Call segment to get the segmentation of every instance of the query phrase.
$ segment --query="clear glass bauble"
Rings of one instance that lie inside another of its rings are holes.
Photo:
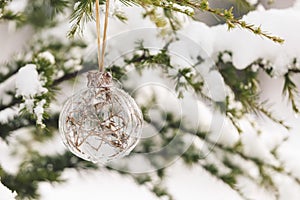
[[[112,77],[109,73],[95,72],[88,72],[88,87],[69,98],[64,105],[59,118],[59,130],[64,143],[72,153],[88,161],[104,163],[123,157],[129,154],[136,145],[140,137],[141,133],[143,119],[142,114],[139,108],[132,97],[124,91],[113,85]]]

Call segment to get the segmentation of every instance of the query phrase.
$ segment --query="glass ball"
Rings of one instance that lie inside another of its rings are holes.
[[[114,86],[112,81],[112,77],[109,73],[95,72],[88,72],[88,87],[69,98],[64,105],[59,118],[59,130],[64,143],[69,149],[73,153],[77,156],[89,161],[105,163],[128,155],[136,145],[140,137],[143,120],[142,113],[132,97],[124,91]]]

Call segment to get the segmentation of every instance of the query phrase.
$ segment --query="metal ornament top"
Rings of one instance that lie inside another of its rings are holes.
[[[112,87],[113,83],[112,82],[112,75],[108,72],[100,72],[96,71],[98,72],[88,72],[87,79],[88,77],[88,81],[87,86],[90,88],[99,88]]]

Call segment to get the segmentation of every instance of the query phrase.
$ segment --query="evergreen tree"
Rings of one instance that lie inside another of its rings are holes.
[[[17,10],[12,6],[20,3],[13,0],[0,0],[0,23],[8,23],[19,31],[27,27],[32,35],[23,50],[0,67],[0,129],[1,145],[8,145],[13,154],[20,163],[15,173],[10,172],[4,167],[5,163],[0,163],[0,177],[1,183],[16,194],[16,199],[40,199],[39,189],[40,182],[60,183],[65,181],[61,176],[66,169],[73,168],[80,171],[87,170],[109,170],[131,178],[138,184],[143,185],[159,198],[175,199],[165,183],[168,166],[174,162],[182,162],[188,166],[200,166],[210,174],[238,193],[243,199],[252,199],[251,195],[244,191],[239,184],[242,179],[266,190],[276,199],[280,198],[280,184],[277,177],[287,177],[297,188],[300,183],[300,177],[283,162],[278,150],[288,138],[284,135],[277,144],[268,148],[263,143],[264,123],[258,119],[262,119],[282,127],[277,129],[283,133],[292,131],[289,123],[272,113],[269,100],[262,99],[260,78],[264,76],[273,79],[282,78],[284,82],[282,92],[282,97],[288,97],[289,106],[294,114],[299,114],[299,98],[298,83],[294,81],[300,71],[298,57],[289,57],[288,64],[279,68],[268,58],[281,56],[274,53],[269,57],[262,55],[244,67],[238,66],[234,59],[240,53],[231,49],[222,49],[213,53],[205,53],[206,49],[183,34],[191,33],[194,29],[186,29],[185,20],[190,21],[196,30],[200,29],[204,31],[210,29],[198,21],[197,12],[209,12],[228,27],[228,35],[239,28],[251,37],[258,38],[272,46],[285,45],[284,39],[264,28],[263,24],[253,24],[236,15],[243,15],[256,9],[260,4],[245,0],[236,0],[230,8],[212,8],[208,1],[174,0],[165,1],[149,0],[128,0],[112,1],[109,13],[112,22],[108,28],[133,27],[134,23],[142,23],[151,24],[152,29],[134,29],[109,39],[105,60],[106,68],[123,88],[135,98],[142,111],[144,119],[143,134],[155,136],[141,139],[138,145],[128,157],[106,165],[95,164],[78,158],[66,149],[61,153],[52,154],[43,152],[43,146],[49,143],[58,145],[58,122],[61,108],[68,94],[72,95],[73,86],[77,87],[87,71],[97,69],[95,21],[95,1],[91,0],[72,1],[62,0],[28,0],[23,9]],[[167,89],[162,91],[153,86],[139,90],[137,84],[142,85],[150,76]],[[173,99],[164,93],[176,94],[182,112],[171,108]],[[132,166],[132,162],[141,157],[148,163],[136,163],[150,170],[139,171]],[[100,0],[101,13],[105,12],[104,7],[105,1]],[[211,121],[207,125],[205,118],[211,117]],[[209,37],[208,33],[196,37]],[[252,42],[249,38],[242,46]],[[259,51],[250,47],[248,51]],[[134,12],[137,19],[131,19]],[[1,47],[1,52],[7,51]]]

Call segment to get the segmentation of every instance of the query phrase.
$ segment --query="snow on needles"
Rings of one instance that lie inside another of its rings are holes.
[[[280,76],[286,73],[290,64],[292,63],[293,59],[300,56],[300,49],[297,47],[300,41],[299,34],[300,28],[296,25],[300,23],[300,13],[294,9],[287,9],[283,10],[278,10],[258,11],[252,12],[243,18],[246,21],[251,24],[261,25],[263,30],[266,30],[274,35],[278,36],[285,39],[284,44],[277,44],[267,39],[258,36],[245,30],[239,29],[235,29],[229,32],[225,26],[217,26],[211,29],[213,32],[217,33],[216,36],[214,46],[215,52],[228,50],[233,52],[232,59],[234,64],[237,68],[242,69],[248,66],[257,59],[262,58],[270,61],[273,65],[275,75]]]
[[[46,104],[46,100],[45,99],[41,100],[41,101],[37,103],[36,107],[34,109],[34,114],[35,114],[37,119],[36,123],[42,126],[42,128],[45,128],[45,126],[42,121],[43,120],[44,106]]]
[[[55,64],[55,57],[48,51],[44,51],[46,52],[42,52],[38,54],[38,57],[41,59],[43,59],[47,61],[51,64],[53,64],[51,65]]]
[[[274,71],[274,75],[280,76],[286,73],[294,58],[300,57],[300,49],[298,45],[300,42],[299,31],[300,33],[300,26],[296,25],[300,23],[300,13],[296,6],[295,8],[293,8],[278,10],[274,9],[268,10],[259,10],[251,12],[242,18],[248,23],[260,26],[261,24],[261,29],[273,35],[285,39],[284,44],[277,44],[272,41],[254,34],[244,29],[238,28],[228,31],[227,25],[220,25],[209,28],[203,23],[196,21],[191,21],[181,32],[186,35],[196,42],[200,44],[210,57],[216,56],[221,51],[231,51],[233,64],[239,69],[244,69],[258,59],[263,58],[271,62]]]
[[[32,64],[27,64],[19,70],[16,76],[16,96],[22,96],[24,101],[25,102],[20,104],[20,110],[24,109],[31,113],[33,113],[36,117],[36,123],[42,127],[46,127],[45,126],[42,121],[43,120],[44,106],[46,104],[46,100],[35,101],[34,97],[39,96],[43,94],[48,92],[48,90],[42,86],[43,82],[40,79],[39,75],[36,69],[36,65]],[[42,56],[47,58],[50,62],[54,60],[50,56],[50,60],[49,57],[50,54],[46,53],[45,52]]]
[[[22,96],[26,98],[30,98],[36,96],[34,95],[39,95],[48,92],[48,90],[42,86],[42,84],[39,78],[39,77],[38,73],[36,69],[36,65],[32,64],[27,64],[18,71],[16,78],[16,96]]]

